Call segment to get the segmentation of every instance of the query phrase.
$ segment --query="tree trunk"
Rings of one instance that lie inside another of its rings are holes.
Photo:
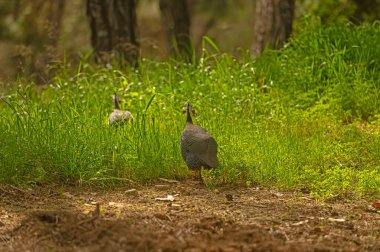
[[[61,31],[62,21],[65,4],[65,0],[56,0],[51,2],[49,19],[49,23],[48,32],[50,43],[48,44],[54,48],[56,48],[58,44],[60,32]]]
[[[264,51],[265,48],[277,49],[282,48],[292,32],[292,23],[294,14],[295,0],[256,0],[254,32],[253,44],[251,53],[253,58],[255,58]]]
[[[159,3],[161,14],[162,21],[164,29],[166,34],[167,44],[168,51],[170,56],[181,59],[190,60],[193,53],[193,49],[190,36],[190,19],[186,0],[160,0]]]
[[[136,10],[137,0],[87,0],[87,14],[90,22],[91,36],[91,43],[98,60],[105,62],[109,62],[116,56],[120,64],[124,60],[128,63],[136,63],[138,58],[139,46],[137,35],[137,31]]]
[[[364,20],[364,17],[366,14],[370,16],[374,19],[379,19],[380,15],[379,14],[379,1],[371,0],[352,0],[356,5],[356,9],[354,15],[350,19],[353,23],[357,24],[361,24]]]

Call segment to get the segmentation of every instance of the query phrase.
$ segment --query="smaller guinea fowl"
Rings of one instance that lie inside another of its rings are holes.
[[[132,116],[131,112],[130,112],[126,110],[121,110],[119,106],[120,101],[118,95],[117,96],[116,93],[113,95],[113,99],[114,105],[115,107],[113,112],[109,115],[109,125],[119,125],[128,122],[129,120],[133,120],[133,116]]]
[[[218,165],[217,150],[218,145],[215,140],[207,130],[198,126],[193,124],[190,112],[194,114],[194,109],[193,111],[188,103],[186,109],[182,112],[187,113],[187,117],[186,124],[181,137],[181,154],[189,169],[195,171],[199,171],[199,175],[201,179],[201,167],[208,169],[214,168]]]

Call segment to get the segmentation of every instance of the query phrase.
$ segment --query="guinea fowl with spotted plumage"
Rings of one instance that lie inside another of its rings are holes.
[[[113,96],[113,102],[115,107],[113,112],[109,115],[109,125],[113,125],[117,126],[127,122],[130,120],[133,120],[133,116],[132,116],[131,112],[130,112],[126,110],[121,110],[119,105],[120,101],[118,96],[119,95],[115,94]]]
[[[192,110],[190,104],[186,104],[188,105],[184,111],[187,115],[186,124],[181,137],[181,154],[189,169],[194,171],[198,171],[201,179],[201,168],[210,169],[215,167],[218,165],[217,150],[218,146],[215,140],[207,130],[198,126],[193,123],[190,112],[194,114],[194,110]]]

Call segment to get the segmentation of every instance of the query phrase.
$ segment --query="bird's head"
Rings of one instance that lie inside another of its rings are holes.
[[[119,109],[121,102],[118,95],[116,93],[112,95],[113,101],[114,104],[116,109]]]
[[[189,103],[186,105],[187,106],[183,108],[182,111],[183,115],[185,112],[186,114],[188,110],[190,115],[190,113],[194,116],[196,116],[196,112],[195,109],[193,109],[191,105]]]

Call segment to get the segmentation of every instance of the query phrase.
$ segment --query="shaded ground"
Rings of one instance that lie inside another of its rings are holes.
[[[109,191],[96,189],[52,186],[27,190],[7,185],[0,186],[0,251],[380,251],[380,215],[368,208],[369,202],[364,201],[325,203],[317,203],[306,194],[283,193],[266,190],[241,188],[210,190],[194,181],[176,182],[161,180],[159,184],[134,190],[122,189]],[[168,195],[173,195],[174,201],[157,200],[156,198],[169,199]],[[97,212],[97,203],[100,207]]]

